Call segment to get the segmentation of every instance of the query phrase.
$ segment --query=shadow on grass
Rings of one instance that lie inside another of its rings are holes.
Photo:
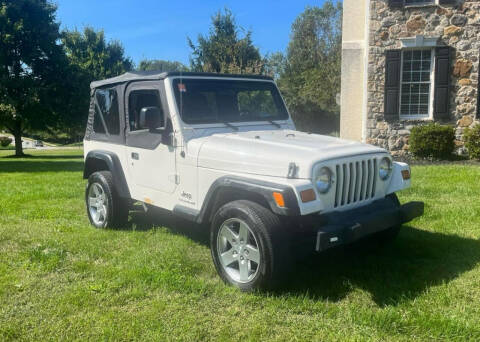
[[[73,158],[73,156],[63,156],[59,159],[70,159],[66,161],[57,160],[53,161],[42,161],[37,159],[47,159],[42,157],[33,157],[27,160],[11,159],[2,161],[0,158],[0,173],[4,173],[25,172],[29,173],[44,172],[76,172],[83,171],[83,160],[81,156],[78,158]],[[49,159],[56,159],[55,156],[49,156]]]
[[[34,155],[27,158],[30,159],[34,159],[32,160],[38,159],[53,160],[64,159],[68,160],[70,159],[79,160],[79,161],[83,160],[83,155]]]
[[[57,155],[39,154],[35,155],[25,154],[21,156],[17,156],[13,154],[11,155],[7,155],[0,158],[0,160],[3,159],[7,159],[7,160],[11,159],[15,160],[20,159],[28,159],[24,161],[34,160],[37,159],[37,160],[42,159],[50,160],[50,159],[54,160],[59,159],[76,159],[80,160],[83,159],[83,155]]]
[[[165,227],[170,230],[171,233],[184,236],[196,242],[204,245],[208,247],[209,245],[209,230],[203,226],[183,219],[172,214],[169,211],[158,208],[149,209],[147,213],[144,212],[141,206],[135,206],[134,210],[130,212],[131,218],[127,226],[120,229],[124,230],[147,231],[155,227]]]
[[[398,238],[391,244],[378,248],[367,241],[317,254],[296,263],[288,281],[282,289],[276,291],[274,295],[283,295],[306,296],[315,300],[339,301],[347,296],[352,290],[360,288],[370,293],[373,300],[380,306],[397,305],[405,301],[413,300],[429,288],[452,280],[475,267],[480,261],[480,241],[457,236],[425,231],[409,226],[404,226]],[[156,210],[148,215],[139,212],[132,214],[131,226],[125,229],[147,230],[155,226],[164,226],[175,234],[183,235],[199,243],[209,246],[208,228],[207,229]]]
[[[480,261],[480,241],[457,236],[425,231],[409,226],[404,226],[398,238],[390,244],[377,248],[372,244],[350,246],[320,254],[311,259],[298,263],[290,284],[280,292],[300,294],[308,293],[310,297],[334,301],[341,300],[354,288],[360,288],[370,293],[374,301],[380,306],[393,305],[414,299],[429,288],[452,280],[475,267]]]

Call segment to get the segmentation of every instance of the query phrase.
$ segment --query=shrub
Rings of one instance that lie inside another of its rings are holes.
[[[466,129],[464,134],[465,142],[465,146],[468,152],[470,159],[475,159],[480,160],[480,124],[478,124],[471,129],[469,128]]]
[[[2,147],[6,147],[9,146],[12,141],[13,140],[9,137],[4,136],[0,136],[0,144]]]
[[[454,128],[446,125],[432,124],[417,126],[412,129],[409,141],[409,150],[417,157],[423,158],[444,159],[451,159],[455,146],[454,144],[455,136]]]

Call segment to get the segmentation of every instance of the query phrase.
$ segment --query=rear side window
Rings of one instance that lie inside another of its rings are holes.
[[[95,98],[96,102],[95,109],[95,114],[93,127],[95,133],[99,133],[103,134],[107,133],[111,135],[119,135],[120,131],[120,126],[119,109],[117,92],[115,88],[106,88],[104,89],[97,89],[95,93]]]
[[[144,129],[140,124],[140,113],[142,108],[149,107],[158,107],[162,113],[162,108],[160,100],[159,92],[157,90],[149,89],[143,89],[141,90],[135,90],[130,93],[129,98],[129,121],[130,131],[135,131]],[[158,126],[161,127],[165,124],[162,122],[163,116],[158,118]]]
[[[103,120],[103,116],[100,115],[100,111],[96,108],[95,107],[95,112],[93,126],[93,130],[95,133],[104,134],[106,133],[105,126],[105,124]]]

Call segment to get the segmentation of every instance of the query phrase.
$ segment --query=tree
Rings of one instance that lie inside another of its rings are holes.
[[[62,33],[62,40],[67,56],[72,64],[77,66],[89,74],[93,80],[97,80],[116,76],[133,69],[133,63],[131,59],[124,56],[125,52],[121,42],[114,40],[107,43],[103,29],[98,31],[90,27],[85,27],[83,32],[76,30],[70,31],[65,29]]]
[[[270,76],[277,80],[283,75],[284,75],[287,61],[286,58],[284,54],[280,52],[276,52],[266,58],[267,60],[265,66],[265,73]]]
[[[69,63],[68,67],[70,76],[68,79],[68,83],[64,88],[64,98],[69,100],[63,103],[62,118],[64,128],[69,134],[77,140],[82,136],[87,118],[87,114],[90,96],[90,83],[93,81],[117,76],[133,68],[133,63],[131,59],[125,56],[124,49],[120,42],[116,41],[107,42],[103,30],[97,31],[90,27],[85,27],[83,32],[76,30],[66,30],[61,33],[61,40]]]
[[[251,31],[247,31],[242,38],[239,32],[243,30],[237,25],[234,17],[230,10],[226,9],[224,13],[220,11],[215,14],[212,18],[212,24],[208,36],[199,35],[197,44],[194,44],[192,40],[188,37],[188,43],[192,50],[191,63],[191,70],[201,72],[228,73],[263,73],[265,64],[264,60],[261,56],[258,48],[254,46],[251,37]]]
[[[47,0],[0,0],[0,125],[7,129],[15,138],[16,156],[23,156],[21,137],[26,129],[43,129],[49,125],[54,125],[56,121],[56,113],[51,109],[54,105],[56,92],[59,88],[59,81],[66,77],[61,71],[65,61],[62,49],[58,43],[59,37],[59,25],[55,19],[56,6]]]
[[[157,60],[142,60],[139,65],[138,70],[143,71],[157,71],[161,72],[178,71],[189,71],[188,67],[181,63],[177,61]]]
[[[297,17],[293,24],[291,37],[283,65],[281,56],[275,55],[271,57],[268,64],[270,69],[278,70],[278,83],[295,120],[300,129],[305,129],[325,132],[326,123],[338,122],[339,110],[336,100],[336,94],[340,92],[341,66],[341,40],[342,6],[341,1],[335,4],[331,1],[327,1],[322,8],[316,7],[307,7],[304,12]],[[327,130],[335,129],[335,127],[328,127]]]

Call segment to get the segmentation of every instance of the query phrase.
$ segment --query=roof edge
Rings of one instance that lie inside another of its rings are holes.
[[[235,74],[215,73],[193,72],[182,72],[178,71],[170,72],[164,72],[152,71],[150,72],[135,71],[131,72],[127,72],[119,76],[102,80],[94,81],[90,85],[91,89],[99,88],[104,86],[118,84],[135,81],[150,80],[162,80],[169,77],[208,77],[231,78],[257,79],[273,81],[272,77],[263,75],[245,74]]]

